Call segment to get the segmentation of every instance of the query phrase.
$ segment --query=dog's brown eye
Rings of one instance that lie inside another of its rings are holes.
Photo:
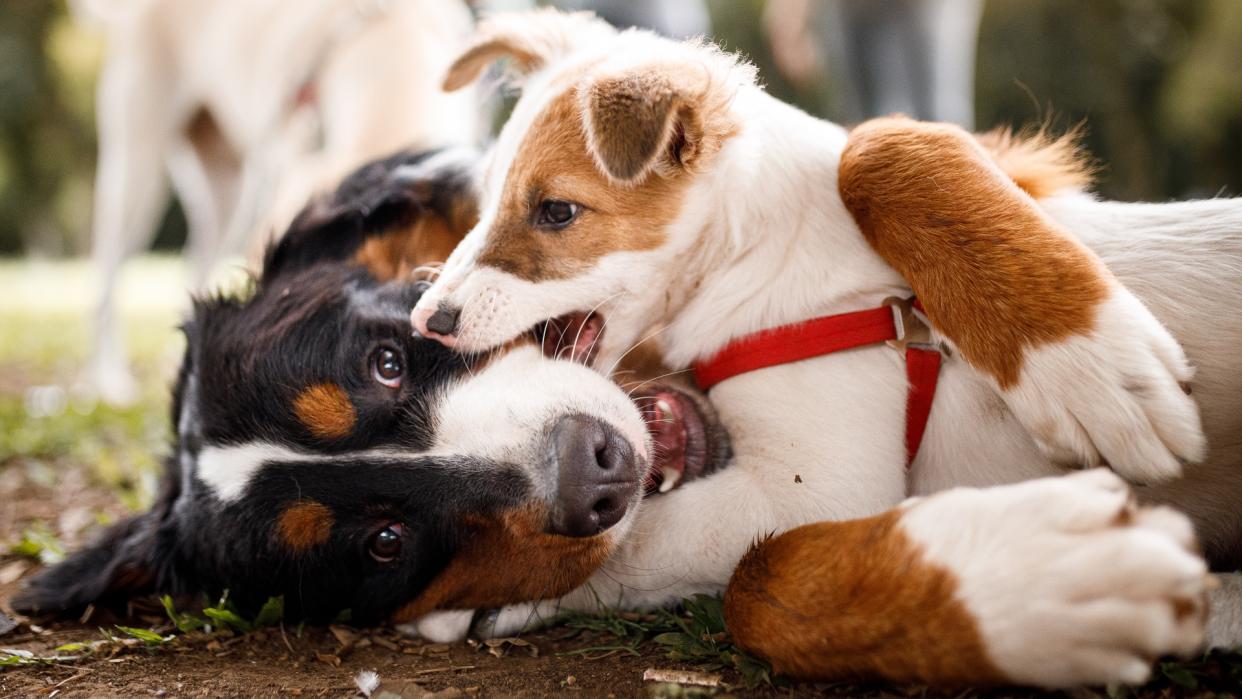
[[[540,227],[559,229],[565,227],[578,216],[580,208],[577,204],[561,200],[544,200],[539,206],[536,219],[536,225]]]
[[[372,374],[376,381],[390,388],[399,388],[402,382],[403,370],[402,356],[394,349],[390,347],[379,347],[373,354],[371,360],[371,368]]]
[[[372,538],[368,547],[368,551],[372,558],[378,562],[383,563],[391,562],[401,553],[403,528],[401,524],[393,524],[376,533]]]

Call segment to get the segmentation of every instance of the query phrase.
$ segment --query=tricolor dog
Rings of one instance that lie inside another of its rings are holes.
[[[704,371],[741,355],[767,331],[793,339],[802,324],[875,309],[916,292],[938,345],[946,350],[922,443],[907,450],[908,359],[881,342],[791,362],[751,365],[717,380],[710,396],[735,450],[730,467],[640,504],[635,527],[620,540],[609,570],[565,598],[540,605],[651,607],[697,592],[723,591],[733,634],[780,670],[814,678],[856,673],[937,681],[1017,681],[1049,685],[1143,679],[1151,657],[1197,645],[1203,568],[1182,549],[1191,535],[1186,518],[1165,508],[1132,513],[1119,478],[1103,472],[1057,478],[1071,465],[1105,464],[1141,484],[1140,499],[1186,512],[1212,565],[1234,571],[1242,560],[1242,375],[1233,356],[1242,334],[1231,305],[1242,291],[1242,203],[1233,199],[1161,205],[1100,202],[1084,192],[1087,176],[1065,142],[975,138],[949,127],[883,119],[850,132],[778,102],[756,85],[752,68],[706,44],[673,42],[642,31],[618,32],[589,16],[542,13],[494,18],[450,70],[445,87],[468,85],[494,60],[507,56],[523,78],[523,93],[484,167],[480,219],[411,314],[416,330],[464,353],[488,352],[549,322],[574,323],[597,368],[607,372],[635,343],[654,337],[671,369]],[[424,620],[444,637],[466,632],[469,612]],[[492,629],[501,634],[529,618],[529,609],[502,610]],[[1227,620],[1237,608],[1235,579],[1217,606]],[[1214,640],[1237,643],[1239,628],[1217,624]]]
[[[29,613],[76,613],[89,604],[108,605],[148,592],[229,597],[250,613],[273,595],[284,595],[289,618],[329,621],[348,608],[357,624],[409,620],[436,608],[489,607],[566,593],[594,574],[634,521],[625,513],[654,486],[648,472],[676,467],[692,479],[725,463],[728,443],[701,397],[662,382],[648,382],[627,393],[579,363],[545,358],[539,339],[556,355],[555,329],[501,352],[465,358],[409,331],[409,311],[425,288],[425,265],[444,259],[476,219],[472,152],[446,151],[400,154],[358,170],[330,197],[312,203],[268,255],[251,294],[200,299],[185,326],[187,345],[171,412],[176,434],[158,502],[150,512],[110,527],[98,542],[36,577],[12,605]],[[674,406],[696,430],[688,440],[659,416]]]

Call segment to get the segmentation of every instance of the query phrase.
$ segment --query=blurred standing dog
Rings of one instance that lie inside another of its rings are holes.
[[[99,152],[93,224],[93,258],[100,277],[95,354],[90,378],[103,398],[116,403],[132,399],[134,390],[117,321],[114,294],[122,262],[151,243],[165,204],[169,179],[185,211],[189,227],[187,247],[194,287],[201,287],[220,258],[244,250],[258,229],[281,230],[315,189],[362,163],[401,146],[467,143],[478,139],[480,121],[474,95],[445,95],[438,82],[472,24],[468,7],[456,0],[80,0],[74,10],[104,27],[109,43],[97,93]]]

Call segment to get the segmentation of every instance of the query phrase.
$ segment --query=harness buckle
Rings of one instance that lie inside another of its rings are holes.
[[[940,343],[933,342],[930,325],[925,317],[915,306],[915,297],[892,297],[885,298],[882,305],[890,308],[893,314],[893,320],[897,338],[885,341],[889,347],[903,354],[910,348],[934,351],[943,353],[944,349]]]

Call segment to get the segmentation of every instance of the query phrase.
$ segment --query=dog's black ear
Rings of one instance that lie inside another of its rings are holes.
[[[160,574],[159,548],[157,544],[158,526],[151,513],[127,519],[109,527],[95,543],[71,555],[64,561],[38,573],[10,602],[16,611],[26,614],[75,614],[91,604],[107,605],[118,604],[131,597],[154,591]]]
[[[589,12],[564,13],[553,9],[538,9],[530,12],[495,14],[480,22],[469,47],[456,58],[448,70],[442,86],[447,91],[454,91],[474,82],[489,65],[506,57],[512,61],[513,74],[523,75],[532,72],[573,51],[575,47],[592,43],[595,38],[615,34],[615,29]]]
[[[354,257],[368,240],[407,228],[424,219],[437,218],[444,222],[458,241],[472,223],[477,206],[473,186],[474,170],[480,155],[472,149],[454,148],[441,150],[406,151],[366,164],[346,177],[332,194],[316,198],[296,217],[285,234],[267,249],[261,279],[269,280],[280,274],[295,272],[322,261],[344,261]]]
[[[619,74],[596,77],[580,88],[579,97],[588,146],[600,170],[612,180],[622,183],[637,183],[652,171],[669,174],[694,168],[737,130],[724,107],[730,99],[727,79],[712,75],[708,66],[671,62],[638,67]]]

